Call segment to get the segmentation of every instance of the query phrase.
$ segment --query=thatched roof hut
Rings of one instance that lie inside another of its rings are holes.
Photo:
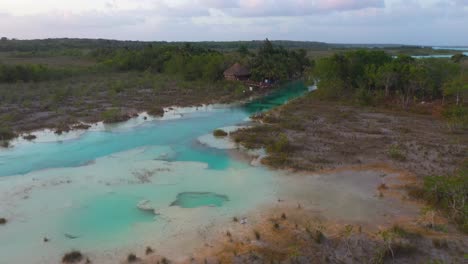
[[[228,80],[247,80],[251,75],[250,71],[245,67],[238,63],[235,63],[234,65],[227,69],[224,73],[225,78]]]

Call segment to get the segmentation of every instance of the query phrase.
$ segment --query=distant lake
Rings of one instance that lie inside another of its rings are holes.
[[[468,51],[468,47],[434,47],[431,49],[438,50],[455,50],[464,51]]]
[[[442,54],[422,55],[415,55],[411,57],[418,59],[431,58],[450,58],[458,52],[454,52],[453,54]],[[432,47],[433,50],[444,50],[457,51],[461,51],[464,55],[468,56],[468,47]]]

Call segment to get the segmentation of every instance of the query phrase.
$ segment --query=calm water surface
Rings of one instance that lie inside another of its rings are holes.
[[[47,263],[47,257],[61,255],[66,250],[77,248],[91,251],[100,248],[107,250],[133,245],[138,241],[161,240],[182,233],[189,235],[191,231],[220,219],[232,219],[232,215],[243,212],[263,202],[273,200],[272,173],[263,167],[254,167],[243,161],[233,159],[226,150],[213,148],[199,143],[198,138],[212,133],[213,129],[244,124],[252,114],[278,106],[305,93],[308,89],[300,83],[293,83],[265,97],[236,107],[220,107],[188,113],[177,119],[148,121],[138,126],[130,127],[124,124],[108,126],[104,131],[89,131],[77,138],[60,142],[24,143],[0,152],[0,217],[8,217],[9,223],[0,230],[0,264],[4,260],[10,263],[36,263],[28,257],[35,255],[38,263]],[[138,209],[136,205],[143,200],[148,200],[150,205],[158,210],[158,214]],[[52,241],[45,246],[41,240],[46,236]],[[32,253],[26,256],[23,251]]]

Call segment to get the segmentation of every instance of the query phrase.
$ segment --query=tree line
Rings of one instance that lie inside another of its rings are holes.
[[[458,104],[466,103],[468,88],[468,71],[460,66],[456,61],[445,59],[416,59],[405,55],[394,57],[382,51],[357,50],[338,54],[318,60],[311,74],[318,84],[318,96],[333,99],[352,98],[362,104],[375,104],[386,99],[395,98],[402,107],[406,108],[416,101],[429,101],[439,99],[452,99]]]
[[[52,80],[64,78],[72,75],[74,71],[71,69],[53,69],[43,65],[37,64],[11,65],[0,64],[0,83],[5,82],[3,83],[26,82],[34,82]]]
[[[257,52],[252,52],[245,46],[241,46],[237,52],[225,53],[214,50],[196,46],[188,43],[181,47],[167,46],[157,46],[149,45],[142,49],[98,49],[91,54],[103,64],[124,71],[132,70],[145,71],[150,71],[158,73],[165,73],[180,76],[186,80],[197,80],[216,81],[222,79],[224,70],[236,62],[240,62],[251,70],[253,79],[260,81],[266,78],[276,80],[283,80],[296,78],[302,75],[306,68],[312,64],[308,58],[306,50],[287,50],[281,46],[275,47],[267,38]]]

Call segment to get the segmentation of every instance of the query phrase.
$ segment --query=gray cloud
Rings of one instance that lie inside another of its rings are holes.
[[[144,8],[136,7],[132,10],[125,10],[120,7],[118,0],[108,0],[105,10],[99,11],[91,10],[78,13],[53,11],[39,14],[19,16],[0,12],[0,34],[10,37],[23,38],[74,37],[103,38],[145,40],[244,40],[269,38],[276,39],[308,40],[347,43],[394,43],[417,44],[448,44],[459,45],[468,44],[468,36],[464,34],[468,20],[467,1],[453,0],[440,1],[431,5],[422,5],[420,0],[364,0],[360,1],[350,0],[332,0],[328,1],[302,0],[276,1],[272,0],[234,0],[226,1],[204,0],[185,0],[177,2],[147,0]]]

